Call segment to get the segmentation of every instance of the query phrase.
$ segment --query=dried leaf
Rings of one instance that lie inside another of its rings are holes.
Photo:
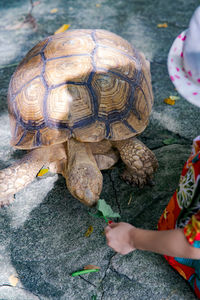
[[[9,281],[11,285],[15,287],[17,284],[19,280],[18,277],[14,276],[16,275],[12,275],[9,277]]]
[[[171,100],[175,100],[175,101],[180,99],[180,97],[178,96],[171,96],[173,95],[169,96],[169,97]]]
[[[86,265],[84,268],[84,270],[93,269],[99,269],[101,268],[95,265]]]
[[[52,14],[57,12],[59,10],[56,8],[52,9],[50,11],[51,15]]]
[[[70,27],[70,24],[64,24],[57,30],[56,30],[54,34],[56,34],[64,32]]]
[[[161,23],[156,25],[158,26],[156,27],[161,28],[167,28],[168,26],[168,24],[166,23]]]
[[[174,105],[175,104],[175,100],[174,100],[170,98],[165,98],[164,101],[164,103],[171,105]]]
[[[41,169],[37,175],[37,177],[40,177],[47,173],[49,170],[48,168],[45,168]]]
[[[129,198],[128,205],[129,206],[132,200],[132,193]]]
[[[89,237],[92,233],[94,229],[93,230],[93,226],[89,226],[85,234],[85,237]]]

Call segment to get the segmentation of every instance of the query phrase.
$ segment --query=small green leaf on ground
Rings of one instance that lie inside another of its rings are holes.
[[[170,138],[163,140],[163,142],[165,145],[169,145],[177,143],[177,140],[173,138]]]
[[[86,269],[88,270],[83,270],[77,271],[71,274],[72,277],[74,277],[86,274],[90,273],[97,272],[100,270],[98,269]]]

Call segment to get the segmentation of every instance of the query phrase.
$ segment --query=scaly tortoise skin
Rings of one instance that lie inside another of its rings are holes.
[[[137,52],[128,42],[116,34],[103,30],[73,30],[51,36],[40,42],[27,54],[17,68],[11,79],[8,91],[8,107],[12,134],[11,145],[16,148],[30,150],[22,159],[6,169],[0,171],[0,205],[11,203],[14,194],[33,180],[40,169],[45,165],[49,166],[50,170],[62,174],[66,179],[67,186],[72,195],[85,204],[91,206],[98,200],[102,189],[102,175],[100,170],[110,168],[121,157],[127,167],[122,175],[125,180],[138,185],[143,186],[153,174],[157,167],[157,161],[153,153],[141,142],[135,138],[146,128],[153,103],[153,98],[149,63],[142,53]]]

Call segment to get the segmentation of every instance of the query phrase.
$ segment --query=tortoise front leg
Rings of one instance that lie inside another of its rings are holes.
[[[78,141],[72,138],[67,142],[67,161],[65,177],[67,186],[72,195],[86,205],[91,206],[95,204],[99,198],[102,188],[103,178],[101,173],[98,167],[89,145],[89,143],[86,144]]]
[[[32,182],[39,171],[42,167],[45,161],[43,157],[47,157],[48,150],[43,148],[39,148],[41,149],[36,149],[31,151],[27,154],[21,159],[12,165],[0,171],[0,206],[9,205],[13,200],[15,192],[16,193],[27,185]]]
[[[126,165],[126,168],[122,174],[122,178],[132,184],[142,187],[149,182],[152,178],[154,173],[158,167],[158,163],[156,158],[153,152],[148,148],[140,141],[136,138],[132,138],[123,141],[113,142],[113,145],[119,150],[121,158]]]
[[[48,167],[50,172],[55,173],[61,174],[64,176],[67,163],[66,144],[67,143],[63,143],[61,144],[56,144],[51,146],[51,148],[48,161],[46,165],[46,167]]]

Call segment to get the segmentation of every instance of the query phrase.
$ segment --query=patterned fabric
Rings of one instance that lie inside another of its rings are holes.
[[[182,171],[178,188],[177,188],[162,215],[158,223],[158,230],[165,230],[179,228],[184,228],[184,233],[187,240],[193,247],[200,248],[200,135],[193,142],[192,152],[185,164]],[[200,260],[188,259],[168,256],[164,256],[171,266],[178,271],[180,275],[184,277],[190,284],[199,299],[200,299]]]

